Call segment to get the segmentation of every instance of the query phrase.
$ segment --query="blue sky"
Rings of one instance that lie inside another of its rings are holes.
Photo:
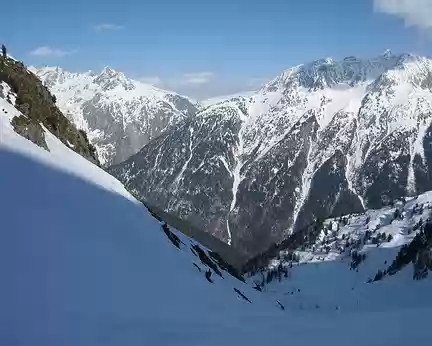
[[[389,48],[395,52],[414,52],[428,55],[432,53],[430,36],[427,32],[432,25],[432,0],[211,0],[123,0],[115,3],[103,0],[45,1],[21,0],[17,2],[8,1],[2,5],[0,41],[6,43],[10,53],[32,66],[57,65],[73,71],[98,70],[107,65],[124,72],[130,77],[142,79],[198,98],[202,98],[252,89],[291,66],[323,57],[343,58],[348,55],[373,56]]]

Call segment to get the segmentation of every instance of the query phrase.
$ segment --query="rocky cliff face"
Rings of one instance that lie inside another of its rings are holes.
[[[86,133],[75,126],[72,122],[65,117],[56,105],[56,99],[37,77],[25,67],[23,63],[8,57],[0,57],[0,97],[5,99],[19,111],[20,115],[13,118],[11,122],[15,131],[36,144],[48,150],[45,138],[43,126],[54,135],[61,140],[64,145],[78,153],[90,161],[98,165],[100,164],[95,147],[89,143]]]
[[[197,107],[190,100],[177,94],[162,90],[128,78],[122,73],[107,67],[99,74],[91,72],[83,73],[71,73],[58,68],[46,68],[32,70],[45,84],[57,98],[59,106],[67,117],[89,134],[89,139],[96,147],[103,165],[107,166],[121,162],[134,154],[146,144],[171,126],[197,113]]]
[[[395,55],[387,52],[375,58],[366,60],[349,57],[339,61],[325,59],[290,69],[271,81],[253,96],[235,98],[211,105],[191,119],[187,119],[150,143],[124,163],[112,167],[110,171],[143,198],[190,221],[244,252],[254,254],[319,218],[359,211],[384,205],[396,197],[432,189],[431,105],[432,101],[432,62],[425,58],[408,55]]]

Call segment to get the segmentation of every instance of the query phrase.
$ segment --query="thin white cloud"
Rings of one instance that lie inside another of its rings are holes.
[[[120,25],[107,23],[102,23],[104,24],[99,24],[94,26],[93,29],[98,32],[107,31],[120,30],[124,29],[124,26]]]
[[[254,90],[261,87],[270,80],[267,78],[251,78],[247,83],[247,87],[248,87]]]
[[[421,30],[427,30],[432,29],[432,0],[374,0],[374,11],[385,13],[396,16],[403,19],[406,26],[411,27],[416,27]]]
[[[76,50],[67,51],[62,49],[54,48],[46,46],[40,46],[31,51],[29,54],[34,56],[47,57],[61,57],[72,54],[76,52]]]
[[[214,76],[214,72],[197,72],[195,73],[187,73],[183,75],[181,81],[180,79],[180,84],[193,85],[200,85],[208,83]]]
[[[136,79],[142,82],[148,84],[167,90],[171,90],[198,100],[204,100],[222,95],[241,94],[247,93],[252,90],[257,90],[269,80],[268,78],[249,78],[245,79],[241,78],[228,78],[221,76],[209,71],[202,72],[186,73],[175,76],[165,78],[157,76],[146,76]]]
[[[173,90],[177,90],[179,88],[198,88],[213,81],[215,74],[212,72],[205,71],[207,72],[202,72],[186,73],[174,77],[161,79],[159,76],[145,76],[137,79],[144,83],[156,86]]]
[[[138,80],[142,82],[144,82],[142,83],[149,84],[154,86],[158,86],[162,85],[162,80],[157,76],[150,76],[146,77],[143,77]]]

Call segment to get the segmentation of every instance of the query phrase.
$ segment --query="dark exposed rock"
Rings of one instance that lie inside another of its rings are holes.
[[[281,310],[285,310],[285,308],[278,300],[277,302],[278,304],[281,309]]]
[[[212,273],[211,270],[207,270],[205,273],[205,278],[211,283],[213,283],[213,280],[211,278]]]
[[[196,252],[198,255],[202,263],[209,267],[210,268],[217,274],[221,277],[223,278],[223,276],[217,265],[208,257],[204,250],[201,249],[199,245],[194,245],[193,248]]]
[[[173,243],[173,245],[180,249],[180,244],[181,244],[185,245],[176,234],[169,230],[169,228],[165,222],[162,226],[162,228],[164,232],[167,236],[169,240]]]
[[[242,298],[247,301],[247,302],[252,303],[241,291],[236,288],[233,288],[236,293]]]
[[[31,141],[35,144],[45,149],[45,150],[49,150],[45,140],[45,133],[42,127],[39,123],[28,118],[22,115],[18,117],[17,116],[13,118],[11,123],[15,131],[16,132],[25,138]]]

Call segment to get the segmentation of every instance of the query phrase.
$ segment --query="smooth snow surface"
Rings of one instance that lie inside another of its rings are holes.
[[[416,342],[426,345],[430,342],[429,317],[431,312],[430,281],[415,282],[396,275],[394,284],[383,281],[381,285],[371,285],[359,292],[362,305],[345,304],[338,312],[331,307],[347,299],[338,287],[351,285],[348,268],[339,269],[336,261],[326,266],[300,266],[289,284],[296,285],[295,277],[302,281],[302,299],[305,307],[317,303],[316,292],[328,295],[328,307],[319,311],[298,308],[293,296],[283,300],[287,310],[280,310],[273,295],[258,292],[224,272],[224,280],[213,273],[213,285],[204,278],[205,268],[189,249],[190,240],[178,234],[184,243],[180,250],[173,246],[161,229],[160,223],[129,195],[118,181],[67,148],[46,130],[48,152],[16,134],[10,125],[11,116],[18,114],[14,107],[0,98],[0,209],[1,232],[0,251],[0,345],[88,346],[183,345],[270,345],[275,344],[314,345],[405,345]],[[237,288],[250,299],[251,304],[239,297],[233,288]],[[354,292],[349,291],[350,299],[356,301]],[[374,297],[375,305],[365,300]],[[201,268],[201,272],[193,265],[193,261]]]

